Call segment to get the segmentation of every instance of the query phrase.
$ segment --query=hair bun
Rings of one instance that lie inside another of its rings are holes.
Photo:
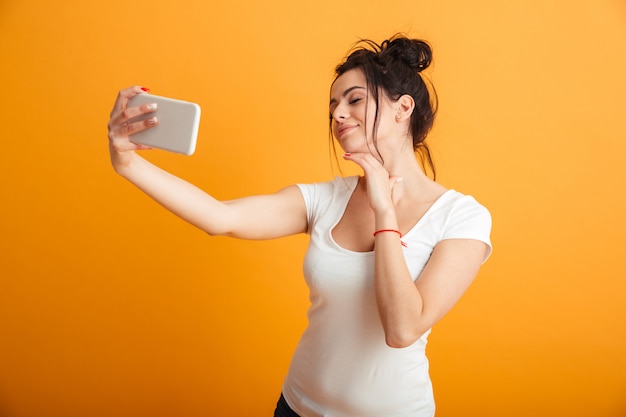
[[[393,59],[402,61],[411,68],[419,72],[427,68],[432,63],[432,50],[429,44],[423,40],[411,39],[404,37],[395,37],[382,43],[381,48],[381,59],[384,59],[385,56]]]

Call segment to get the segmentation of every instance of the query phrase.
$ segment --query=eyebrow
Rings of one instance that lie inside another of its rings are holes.
[[[351,92],[356,89],[363,89],[365,90],[367,88],[360,86],[352,86],[344,91],[342,95],[344,97],[346,97]],[[330,106],[337,103],[339,101],[335,98],[332,98],[330,101],[329,106]]]

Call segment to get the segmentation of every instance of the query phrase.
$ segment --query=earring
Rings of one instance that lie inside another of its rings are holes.
[[[401,118],[401,114],[402,113],[398,112],[395,117],[396,122],[399,122]]]

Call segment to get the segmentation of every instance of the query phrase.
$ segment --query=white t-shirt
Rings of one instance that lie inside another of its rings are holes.
[[[357,185],[358,177],[337,178],[333,182],[299,185],[307,207],[310,242],[304,262],[304,275],[310,291],[309,325],[303,334],[295,352],[283,388],[283,394],[290,407],[302,417],[433,417],[435,408],[425,349],[429,331],[413,344],[405,348],[392,348],[387,345],[377,309],[374,291],[374,253],[345,250],[333,241],[331,231],[341,218],[353,191]],[[444,239],[457,238],[475,239],[485,242],[489,247],[485,259],[489,256],[491,220],[489,212],[473,198],[449,189],[437,200],[412,229],[403,236],[405,258],[412,276],[417,279],[436,244]]]

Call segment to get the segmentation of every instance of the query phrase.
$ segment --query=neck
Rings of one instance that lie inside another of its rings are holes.
[[[417,157],[412,149],[405,149],[399,152],[382,152],[384,163],[384,167],[391,177],[402,177],[405,190],[412,190],[420,194],[427,188],[433,185],[434,181],[426,175],[418,161]]]
[[[393,153],[389,152],[383,153],[384,164],[384,168],[389,172],[390,176],[402,177],[406,179],[411,178],[427,178],[427,177],[419,163],[415,154],[411,148],[410,152],[406,150]]]

